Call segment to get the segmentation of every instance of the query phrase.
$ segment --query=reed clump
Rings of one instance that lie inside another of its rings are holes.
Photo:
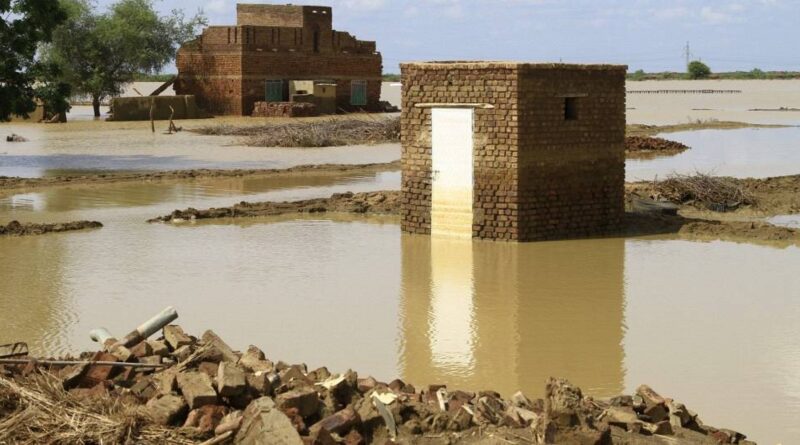
[[[725,211],[734,210],[742,206],[757,205],[757,199],[741,182],[734,178],[713,176],[713,175],[697,172],[690,175],[672,174],[663,180],[654,182],[653,187],[658,196],[679,204],[686,204],[702,206],[713,211]]]
[[[126,403],[122,398],[102,397],[75,397],[64,390],[60,379],[45,372],[30,375],[23,379],[10,379],[0,376],[0,443],[56,444],[103,443],[165,443],[178,445],[197,443],[190,435],[185,436],[173,429],[154,425],[147,416],[142,406]]]

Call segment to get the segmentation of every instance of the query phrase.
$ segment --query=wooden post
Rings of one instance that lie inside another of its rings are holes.
[[[155,97],[151,99],[150,113],[151,129],[152,133],[155,133],[154,115],[155,107]]]

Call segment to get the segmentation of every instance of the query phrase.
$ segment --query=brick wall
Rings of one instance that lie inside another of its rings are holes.
[[[474,116],[474,173],[473,234],[475,238],[523,241],[595,235],[619,228],[623,211],[625,110],[624,67],[559,65],[488,63],[437,63],[401,65],[403,89],[402,110],[402,229],[407,232],[429,234],[431,206],[431,109],[414,107],[421,103],[490,104],[490,109],[476,108]],[[589,96],[578,99],[581,118],[577,121],[564,122],[564,96],[585,94]]]
[[[375,42],[358,41],[348,33],[333,31],[330,26],[332,14],[331,8],[264,5],[239,5],[238,11],[240,23],[264,23],[270,26],[216,26],[207,28],[197,40],[187,43],[179,50],[176,62],[179,73],[175,86],[176,93],[196,95],[199,104],[212,114],[250,115],[255,102],[265,99],[265,81],[269,79],[294,80],[331,80],[337,83],[337,107],[346,110],[363,108],[369,111],[379,110],[382,63],[382,56],[375,51]],[[366,107],[350,107],[350,84],[352,80],[368,80],[368,102]],[[314,51],[314,34],[318,34],[318,52]],[[255,16],[270,11],[261,21]],[[300,22],[304,27],[284,26]]]
[[[625,157],[624,152],[625,122],[625,70],[587,67],[557,68],[540,68],[528,66],[522,68],[520,86],[519,211],[521,240],[539,240],[597,236],[621,230],[624,214]],[[565,120],[565,96],[570,96],[575,105],[577,119]]]

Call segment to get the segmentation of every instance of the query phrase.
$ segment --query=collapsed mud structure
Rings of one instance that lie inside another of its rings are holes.
[[[284,5],[239,4],[237,8],[237,24],[233,26],[212,26],[207,28],[199,38],[183,45],[178,52],[176,63],[179,73],[174,89],[178,95],[196,95],[200,107],[216,115],[251,115],[259,102],[280,103],[312,103],[319,113],[332,114],[340,110],[353,111],[359,110],[380,111],[380,94],[382,78],[382,56],[376,49],[376,43],[357,39],[348,33],[334,30],[331,7]],[[291,114],[294,108],[289,106],[280,108]],[[260,113],[267,107],[259,106]]]
[[[488,444],[511,443],[557,444],[662,444],[665,440],[699,444],[751,444],[742,433],[705,425],[698,415],[677,401],[662,396],[644,384],[635,393],[598,401],[565,380],[551,378],[546,384],[544,399],[533,400],[519,392],[507,399],[492,390],[470,392],[435,384],[420,388],[396,378],[388,383],[350,371],[338,375],[323,367],[311,371],[306,365],[270,361],[256,345],[238,353],[212,331],[207,331],[199,338],[189,335],[178,325],[165,325],[178,316],[171,307],[166,309],[173,315],[154,325],[150,320],[121,340],[113,339],[106,330],[95,330],[94,337],[103,342],[103,351],[83,353],[79,359],[47,360],[29,359],[26,344],[0,345],[0,443],[55,441],[61,443],[281,444],[285,445],[438,444]],[[163,327],[162,336],[156,340],[146,339]]]

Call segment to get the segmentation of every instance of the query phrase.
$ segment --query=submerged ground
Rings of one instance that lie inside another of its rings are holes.
[[[236,348],[258,342],[272,357],[391,378],[397,375],[419,384],[440,382],[467,389],[493,388],[507,395],[521,389],[537,397],[547,376],[565,376],[594,396],[611,396],[647,383],[684,401],[712,424],[740,429],[761,443],[800,442],[795,423],[800,414],[796,365],[800,360],[797,319],[800,314],[800,249],[793,243],[688,241],[671,235],[529,244],[465,243],[402,235],[396,218],[339,215],[219,220],[180,225],[147,224],[147,220],[175,209],[225,207],[241,201],[281,201],[326,197],[333,193],[399,189],[399,172],[391,168],[372,171],[310,172],[298,175],[186,178],[0,190],[0,223],[97,220],[105,226],[94,231],[0,240],[0,344],[25,339],[40,354],[54,354],[91,348],[87,331],[102,325],[121,335],[167,303],[177,306],[187,331],[215,330]],[[78,121],[61,126],[0,124],[0,133],[19,133],[30,143],[0,143],[0,176],[46,176],[206,168],[284,168],[302,164],[391,162],[399,157],[399,145],[313,149],[275,149],[234,146],[236,138],[149,133],[149,124]],[[693,148],[676,156],[628,162],[629,182],[700,170],[738,177],[768,177],[800,173],[799,128],[745,129],[672,133],[667,136]],[[649,124],[685,123],[690,118],[800,125],[800,112],[747,112],[751,108],[795,107],[800,101],[800,82],[757,82],[714,87],[745,90],[741,95],[696,97],[629,95],[629,122]],[[768,217],[754,213],[732,217],[762,220]],[[628,88],[663,87],[637,82]],[[184,127],[208,125],[202,122],[180,122]],[[790,225],[797,220],[787,216],[776,219]]]

